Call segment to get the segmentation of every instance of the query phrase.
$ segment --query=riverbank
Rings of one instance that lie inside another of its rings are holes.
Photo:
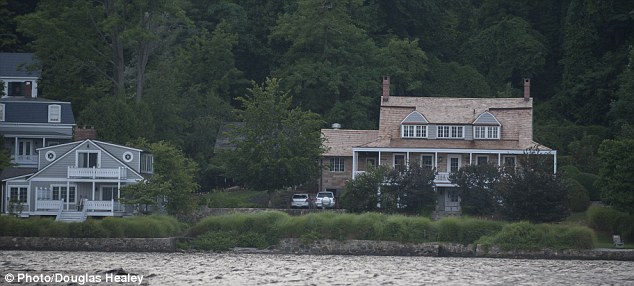
[[[629,261],[634,261],[634,250],[626,249],[620,249],[552,250],[548,249],[536,250],[504,250],[498,247],[486,247],[482,245],[466,245],[451,243],[407,243],[392,241],[346,240],[321,239],[307,243],[295,238],[280,239],[279,244],[264,249],[250,248],[234,248],[228,252],[256,254],[336,255],[367,256],[407,256],[485,258],[542,259],[606,260]],[[188,250],[179,250],[176,245],[184,238],[150,238],[146,239],[138,238],[60,238],[38,237],[0,237],[0,250],[72,251],[130,252],[199,252]]]

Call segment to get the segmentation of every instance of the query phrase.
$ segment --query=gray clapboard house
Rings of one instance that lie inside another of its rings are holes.
[[[31,174],[20,175],[2,180],[7,191],[4,198],[5,206],[4,212],[18,213],[23,217],[35,215],[44,216],[55,216],[60,220],[76,220],[80,221],[90,216],[122,216],[130,214],[134,211],[131,207],[123,205],[120,201],[121,197],[120,189],[126,185],[138,183],[153,173],[153,155],[139,149],[88,139],[85,140],[39,148],[37,158],[37,171]]]

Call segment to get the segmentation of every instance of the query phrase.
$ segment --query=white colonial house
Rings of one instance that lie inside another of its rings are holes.
[[[322,170],[319,189],[340,193],[343,189],[346,181],[354,178],[372,166],[385,165],[396,168],[403,167],[412,161],[436,170],[435,185],[438,195],[437,211],[450,215],[460,213],[460,200],[456,187],[449,179],[450,174],[469,164],[487,164],[515,166],[518,155],[525,154],[529,148],[536,148],[538,154],[552,156],[553,172],[556,172],[556,151],[533,141],[533,102],[530,96],[530,81],[525,79],[524,98],[458,98],[436,97],[412,97],[390,96],[389,77],[383,77],[379,130],[348,130],[336,128],[321,130],[328,150],[324,155],[324,165],[329,167]]]

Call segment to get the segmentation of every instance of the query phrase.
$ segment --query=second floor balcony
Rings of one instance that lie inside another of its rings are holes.
[[[68,166],[68,178],[78,178],[97,179],[101,178],[112,179],[127,179],[127,169],[122,167],[116,168],[81,168],[72,166]]]
[[[38,163],[38,156],[36,155],[11,155],[12,163],[18,166],[37,165]]]

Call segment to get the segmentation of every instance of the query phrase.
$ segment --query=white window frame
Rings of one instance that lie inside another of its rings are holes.
[[[51,194],[51,198],[54,200],[59,200],[63,198],[66,194],[66,191],[67,185],[63,184],[54,184],[50,186]],[[70,193],[74,193],[73,200],[74,201],[64,200],[64,203],[76,204],[78,199],[77,194],[78,196],[77,186],[74,184],[70,184],[68,193],[71,197]],[[56,199],[55,195],[56,189],[57,188],[58,195]]]
[[[8,197],[7,203],[10,203],[13,196],[12,196],[14,191],[18,193],[17,194],[18,202],[20,202],[24,204],[28,203],[29,193],[29,187],[27,186],[19,185],[17,186],[11,186],[7,188],[9,188]],[[24,196],[24,198],[22,198],[22,193],[23,189],[25,191]]]
[[[344,172],[345,170],[345,158],[341,157],[331,157],[330,160],[330,164],[329,166],[330,172]]]
[[[420,166],[423,167],[430,167],[432,170],[434,167],[434,155],[430,154],[422,154],[420,157]],[[430,159],[430,165],[426,166],[424,163],[424,159],[425,157],[429,157]]]
[[[407,157],[405,153],[397,153],[393,154],[393,167],[395,170],[397,166],[396,161],[397,156],[403,156],[403,170],[408,167],[407,166],[408,162],[407,161]]]
[[[428,138],[427,125],[404,124],[403,124],[401,126],[401,138]]]
[[[153,174],[153,155],[151,154],[142,154],[140,157],[140,171],[144,173]]]
[[[75,166],[78,168],[91,168],[89,167],[84,167],[79,165],[80,161],[79,162],[80,153],[96,153],[97,155],[96,169],[101,167],[101,151],[99,150],[78,150],[76,151],[75,162]]]
[[[452,172],[451,167],[451,163],[452,159],[457,158],[458,160],[458,164],[457,168],[458,168],[456,171],[460,169],[462,164],[462,156],[460,155],[447,155],[447,173],[451,174]]]
[[[107,188],[112,190],[112,196],[111,200],[116,198],[115,194],[116,195],[118,191],[117,186],[118,185],[102,185],[101,187],[100,185],[99,192],[100,190],[99,200],[104,201],[104,189],[106,189]]]
[[[517,165],[517,156],[513,155],[504,155],[502,159],[502,163],[504,167],[511,167],[515,168]],[[513,160],[513,166],[507,165],[506,163],[506,159],[508,158],[512,158]]]
[[[473,133],[474,139],[485,139],[491,140],[500,139],[500,126],[487,126],[479,125],[477,126],[473,126]],[[494,136],[490,133],[492,133],[495,132]]]
[[[4,103],[0,103],[0,121],[4,122],[5,120],[5,105]]]
[[[51,123],[61,123],[61,105],[54,104],[48,106],[48,122]]]
[[[446,139],[459,139],[464,138],[464,126],[452,125],[438,125],[437,128],[437,138]]]

